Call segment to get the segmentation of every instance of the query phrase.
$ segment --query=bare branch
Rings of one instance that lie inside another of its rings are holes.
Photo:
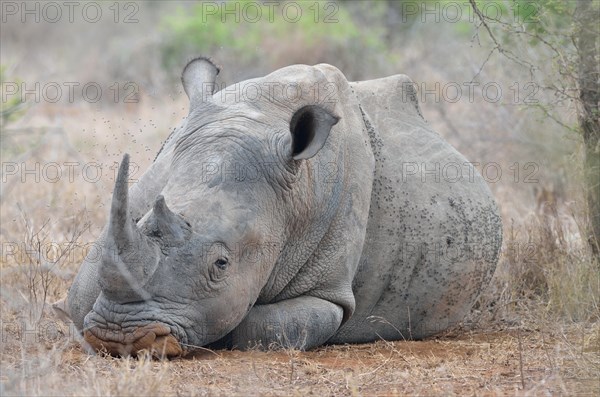
[[[489,36],[495,45],[495,49],[496,49],[502,54],[509,59],[516,63],[529,69],[531,74],[536,69],[535,65],[521,58],[515,54],[511,51],[504,48],[497,39],[486,21],[487,17],[484,16],[478,8],[474,0],[469,0],[474,12],[477,16],[488,33]]]

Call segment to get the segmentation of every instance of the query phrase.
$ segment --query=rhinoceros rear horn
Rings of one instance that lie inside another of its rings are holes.
[[[153,207],[153,218],[150,219],[156,223],[150,226],[153,228],[152,232],[157,233],[160,238],[167,244],[181,242],[191,233],[191,228],[182,217],[174,213],[169,209],[163,196],[159,195],[157,198]]]
[[[207,58],[203,57],[198,57],[189,62],[184,69],[181,77],[184,89],[190,101],[190,108],[194,109],[198,104],[206,101],[208,97],[214,93],[216,76],[217,76],[220,70],[214,63]]]
[[[326,141],[332,127],[339,121],[339,117],[332,114],[324,108],[318,105],[307,105],[296,111],[291,120],[290,125],[290,130],[292,138],[291,155],[294,160],[298,160],[311,158],[322,148]]]

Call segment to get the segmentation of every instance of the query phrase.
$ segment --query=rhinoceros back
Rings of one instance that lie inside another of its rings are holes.
[[[330,342],[363,342],[379,339],[423,338],[438,333],[459,322],[471,308],[480,292],[488,283],[495,269],[501,243],[501,222],[496,204],[486,183],[466,158],[429,128],[421,114],[412,81],[403,74],[385,78],[351,84],[360,102],[376,162],[365,245],[353,285],[357,305],[353,317],[342,326]]]

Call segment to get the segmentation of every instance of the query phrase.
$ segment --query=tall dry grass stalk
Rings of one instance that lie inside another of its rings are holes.
[[[590,247],[581,238],[586,226],[582,216],[572,211],[560,212],[555,207],[545,209],[528,217],[520,224],[512,219],[505,233],[505,246],[494,278],[490,287],[482,297],[480,303],[491,309],[492,316],[486,320],[490,326],[500,317],[514,322],[525,317],[535,317],[540,320],[575,322],[596,322],[600,320],[600,264],[594,260]]]

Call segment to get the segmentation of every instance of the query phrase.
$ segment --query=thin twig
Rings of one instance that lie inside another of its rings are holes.
[[[521,379],[522,390],[525,390],[525,380],[523,370],[523,361],[522,348],[521,333],[521,329],[520,325],[517,329],[518,340],[519,354],[520,377]]]
[[[210,352],[211,353],[218,357],[222,357],[219,354],[212,350],[211,349],[200,346],[196,346],[196,345],[180,343],[181,346],[190,347],[194,349],[197,349]]]
[[[486,18],[481,12],[478,8],[474,0],[469,0],[473,10],[480,20],[481,24],[485,28],[494,44],[496,49],[502,54],[516,63],[522,66],[529,68],[531,74],[534,69],[536,69],[534,65],[527,61],[522,59],[515,54],[511,51],[504,48],[499,42],[493,33],[486,21]]]
[[[492,55],[496,50],[497,49],[496,47],[491,50],[486,58],[475,75],[474,75],[469,83],[473,83],[475,79],[479,77],[479,76],[482,72],[485,66],[488,62],[490,59]]]

